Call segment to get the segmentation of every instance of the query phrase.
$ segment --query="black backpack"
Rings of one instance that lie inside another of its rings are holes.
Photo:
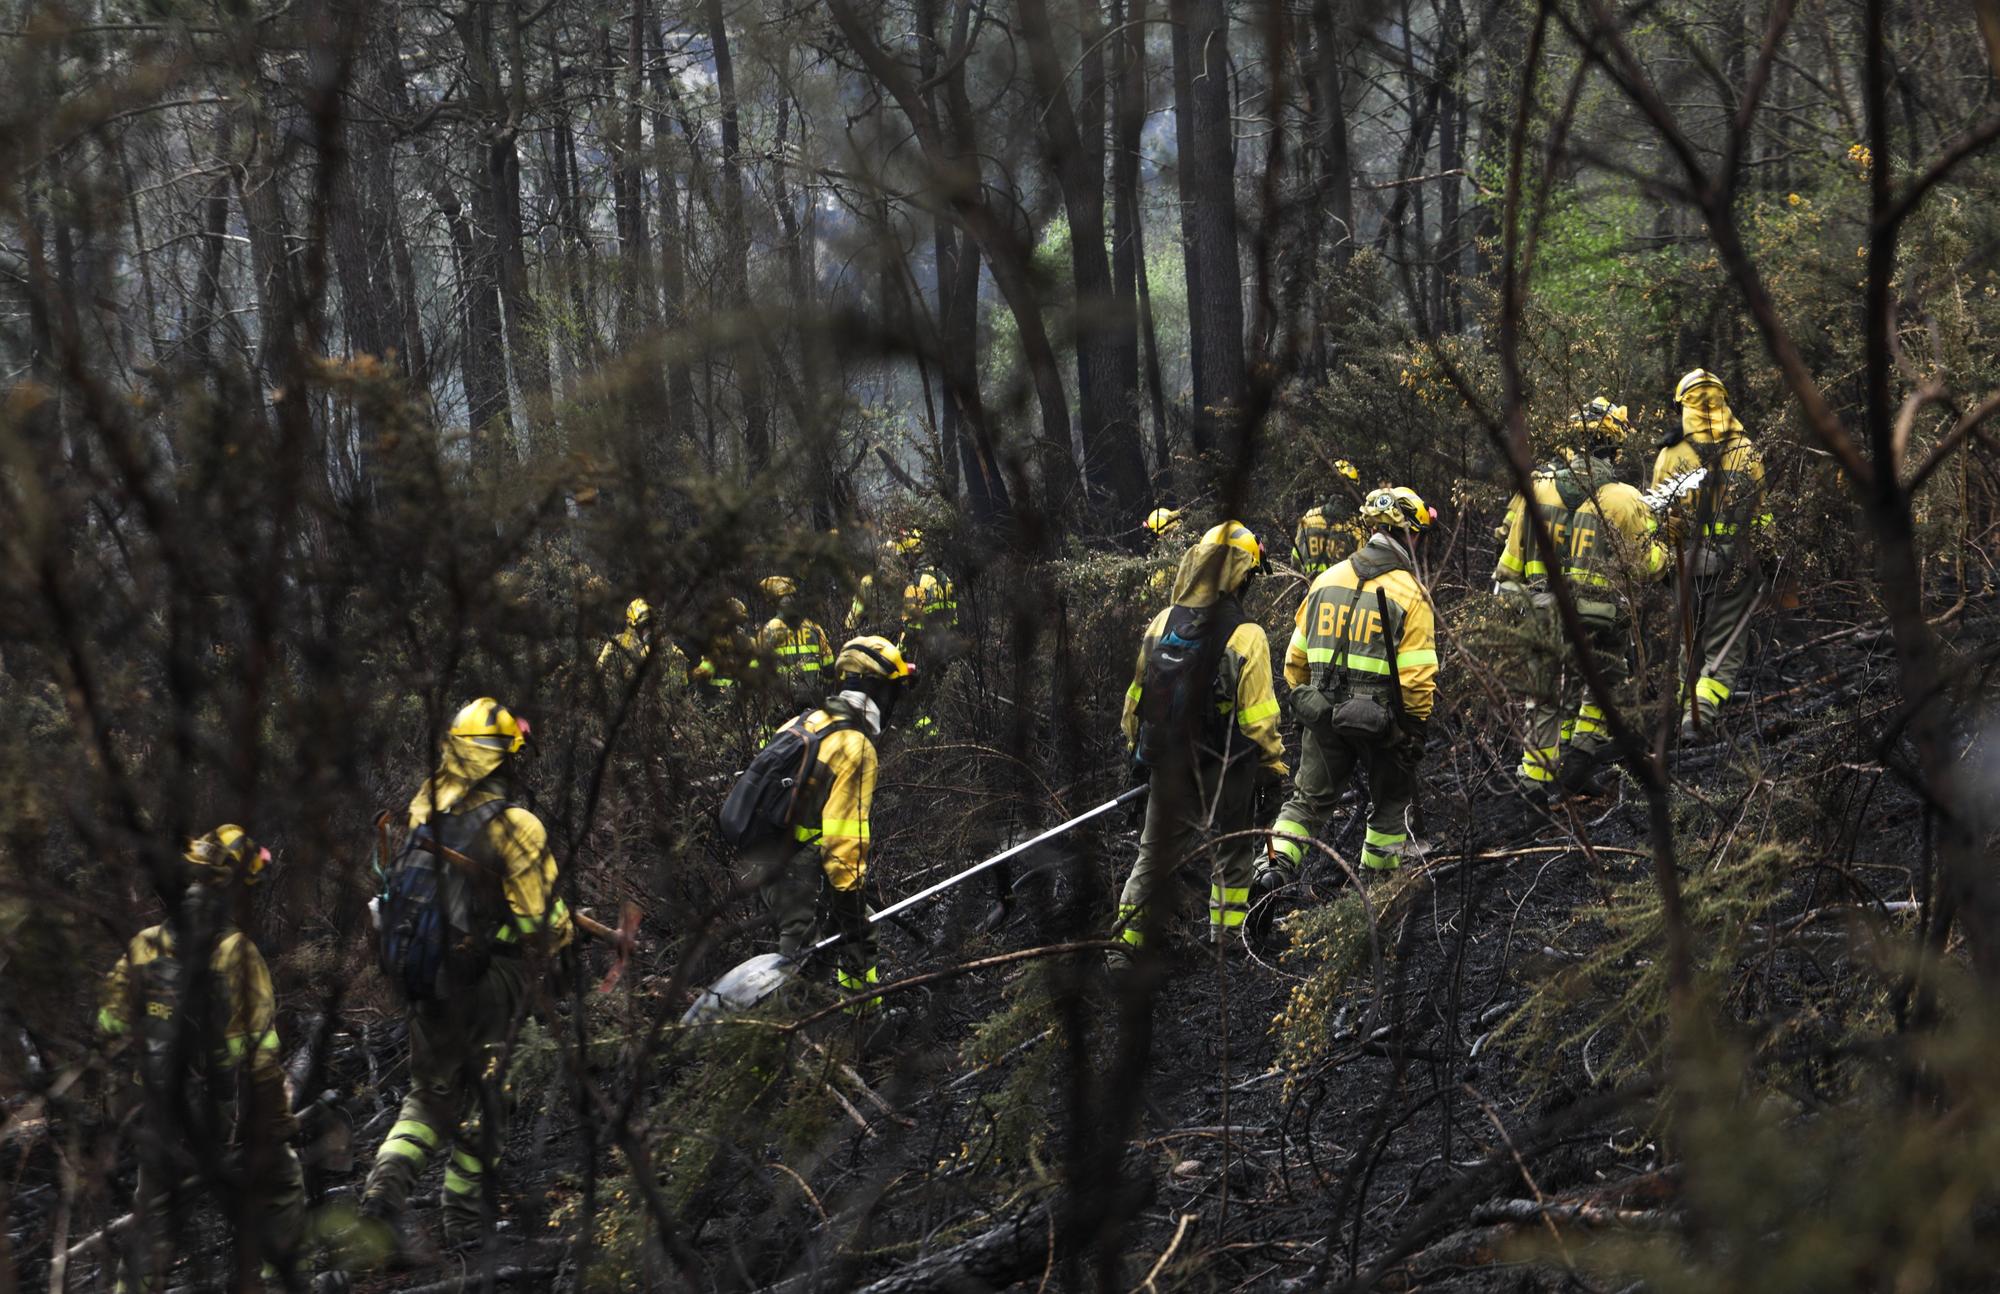
[[[487,969],[500,907],[498,869],[483,844],[486,827],[512,804],[497,798],[460,813],[434,812],[429,820],[412,830],[385,874],[379,912],[379,954],[382,970],[406,1002],[443,1000],[477,982]]]
[[[805,720],[814,712],[809,709],[780,728],[736,780],[718,813],[718,826],[723,841],[739,849],[766,841],[798,825],[802,809],[807,807],[804,796],[822,741],[829,733],[858,726],[851,720],[839,717],[818,732],[808,731]]]
[[[1223,598],[1208,607],[1172,607],[1161,632],[1148,650],[1141,683],[1137,756],[1141,763],[1155,768],[1185,759],[1196,744],[1219,754],[1227,745],[1229,717],[1218,708],[1228,698],[1218,695],[1218,672],[1228,641],[1245,618],[1235,598]]]

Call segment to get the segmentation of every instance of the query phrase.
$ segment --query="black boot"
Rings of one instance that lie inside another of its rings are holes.
[[[1609,788],[1597,773],[1603,761],[1599,753],[1572,748],[1563,753],[1558,767],[1557,784],[1564,796],[1580,799],[1593,799],[1609,794]]]
[[[1249,890],[1245,929],[1247,939],[1252,949],[1260,953],[1269,951],[1271,944],[1271,934],[1278,905],[1275,895],[1288,883],[1289,877],[1273,868],[1257,873]]]

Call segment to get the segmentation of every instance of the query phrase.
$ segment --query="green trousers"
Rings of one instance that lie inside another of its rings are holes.
[[[364,1209],[381,1217],[400,1214],[434,1151],[449,1150],[442,1187],[447,1229],[477,1229],[482,1216],[482,1179],[488,1164],[483,1142],[497,1146],[505,1128],[486,1125],[485,1110],[505,1111],[505,1075],[500,1071],[505,1040],[526,998],[528,966],[519,956],[495,956],[474,989],[450,1002],[418,1004],[407,1013],[412,1083],[394,1124],[379,1148],[364,1189]]]
[[[1212,839],[1251,829],[1258,768],[1246,758],[1224,771],[1214,766],[1197,769],[1188,765],[1153,770],[1137,860],[1123,887],[1117,907],[1117,937],[1124,945],[1113,958],[1127,958],[1145,945],[1149,929],[1158,927],[1176,904],[1155,902],[1172,894],[1184,869],[1193,864],[1208,875],[1210,937],[1219,943],[1244,922],[1254,870],[1255,839],[1245,835],[1210,846]]]
[[[756,886],[777,927],[780,953],[791,956],[801,952],[826,933],[840,932],[844,938],[835,946],[836,982],[843,991],[853,993],[879,981],[876,942],[861,888],[843,892],[827,884],[820,845],[816,841],[802,844],[781,838],[745,849],[742,860],[748,880]],[[825,897],[833,930],[819,931],[821,896]]]
[[[1545,787],[1554,782],[1566,751],[1593,761],[1610,737],[1603,710],[1589,696],[1581,669],[1576,666],[1556,623],[1550,623],[1550,641],[1564,645],[1565,651],[1534,654],[1527,668],[1526,735],[1522,757],[1515,776],[1529,787]],[[1630,678],[1626,650],[1630,623],[1622,616],[1614,621],[1587,621],[1588,644],[1604,682],[1613,688]],[[1544,613],[1556,617],[1553,606]]]
[[[242,1175],[253,1200],[260,1262],[267,1272],[300,1262],[306,1207],[302,1167],[294,1149],[273,1136],[253,1147],[237,1147],[227,1158],[225,1172]],[[149,1157],[137,1174],[135,1201],[138,1223],[129,1234],[114,1288],[118,1294],[130,1294],[164,1288],[173,1259],[173,1220],[166,1193],[177,1183],[198,1170],[198,1161],[191,1153]]]
[[[1302,730],[1300,758],[1291,793],[1273,824],[1274,836],[1262,869],[1288,878],[1296,874],[1307,845],[1332,815],[1356,768],[1365,770],[1371,795],[1361,860],[1363,866],[1377,870],[1397,869],[1408,840],[1407,815],[1416,793],[1416,769],[1422,756],[1421,743],[1392,728],[1391,740],[1378,743],[1354,741],[1309,729]]]
[[[1695,641],[1700,658],[1693,696],[1694,712],[1703,723],[1713,720],[1724,701],[1728,698],[1750,653],[1750,622],[1762,591],[1762,581],[1738,562],[1718,575],[1693,577],[1690,585],[1695,618]],[[1681,705],[1683,716],[1688,713],[1685,668],[1681,675]]]

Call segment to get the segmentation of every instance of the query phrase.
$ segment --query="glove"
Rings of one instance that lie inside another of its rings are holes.
[[[1274,821],[1286,799],[1285,786],[1280,780],[1262,781],[1257,790],[1253,807],[1254,822],[1261,825]]]
[[[1400,717],[1399,723],[1405,744],[1416,754],[1422,753],[1427,737],[1428,719],[1405,714]]]
[[[867,927],[867,907],[862,886],[858,883],[851,888],[841,889],[830,885],[828,903],[834,926],[841,934],[850,936]]]

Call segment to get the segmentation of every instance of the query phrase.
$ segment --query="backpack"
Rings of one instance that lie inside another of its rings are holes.
[[[1148,649],[1141,681],[1137,759],[1144,765],[1157,768],[1183,758],[1194,744],[1219,753],[1229,739],[1229,716],[1221,712],[1218,703],[1227,699],[1218,695],[1219,668],[1230,637],[1246,619],[1234,598],[1222,598],[1210,606],[1200,608],[1173,606],[1160,634]]]
[[[737,778],[718,813],[718,827],[724,842],[739,849],[761,843],[797,826],[805,804],[804,796],[822,741],[829,733],[858,726],[851,720],[837,717],[819,732],[808,731],[805,720],[815,711],[807,710],[780,728]]]
[[[460,813],[434,813],[429,820],[412,830],[386,873],[380,904],[379,960],[383,971],[406,1002],[440,1001],[477,982],[488,966],[499,903],[498,874],[481,843],[486,827],[512,804],[497,798]]]

